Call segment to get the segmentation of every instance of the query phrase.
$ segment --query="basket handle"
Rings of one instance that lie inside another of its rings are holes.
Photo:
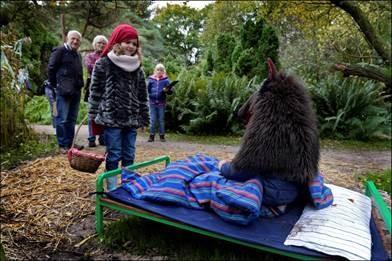
[[[75,142],[81,127],[86,121],[87,120],[89,115],[88,114],[86,115],[85,116],[80,123],[74,136],[73,143],[72,141],[71,149],[73,149]]]

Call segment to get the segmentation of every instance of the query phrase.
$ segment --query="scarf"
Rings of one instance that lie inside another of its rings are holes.
[[[132,72],[136,70],[140,67],[140,62],[139,57],[137,54],[133,56],[123,55],[121,55],[117,56],[112,49],[108,54],[108,58],[116,65],[122,69],[128,72]]]

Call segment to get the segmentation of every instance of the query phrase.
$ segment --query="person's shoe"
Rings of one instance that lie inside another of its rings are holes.
[[[162,142],[166,142],[165,137],[164,135],[160,135],[160,141]]]
[[[88,147],[96,147],[96,145],[95,141],[89,141],[88,143]]]
[[[63,154],[67,154],[69,149],[70,148],[64,147],[60,147],[59,150],[60,153]]]
[[[79,150],[83,150],[84,148],[84,146],[82,145],[74,144],[74,146],[73,147]]]
[[[105,146],[105,144],[104,139],[101,135],[98,140],[99,141],[99,145],[104,146]]]
[[[148,140],[148,142],[154,142],[155,135],[151,135],[151,133]]]

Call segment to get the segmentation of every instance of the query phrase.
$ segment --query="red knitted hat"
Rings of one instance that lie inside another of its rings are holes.
[[[136,29],[130,25],[128,24],[119,24],[113,31],[106,46],[101,55],[102,57],[107,55],[115,44],[127,41],[127,40],[136,39],[138,40],[137,43],[138,48],[139,46],[138,33]]]

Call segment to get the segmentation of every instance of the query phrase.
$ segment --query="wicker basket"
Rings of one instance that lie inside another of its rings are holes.
[[[83,172],[94,173],[96,172],[100,165],[105,159],[105,156],[89,152],[82,151],[75,148],[74,147],[75,142],[80,129],[83,124],[86,121],[87,117],[87,115],[82,121],[79,126],[75,134],[75,136],[71,147],[68,152],[68,158],[70,165],[72,168]]]

